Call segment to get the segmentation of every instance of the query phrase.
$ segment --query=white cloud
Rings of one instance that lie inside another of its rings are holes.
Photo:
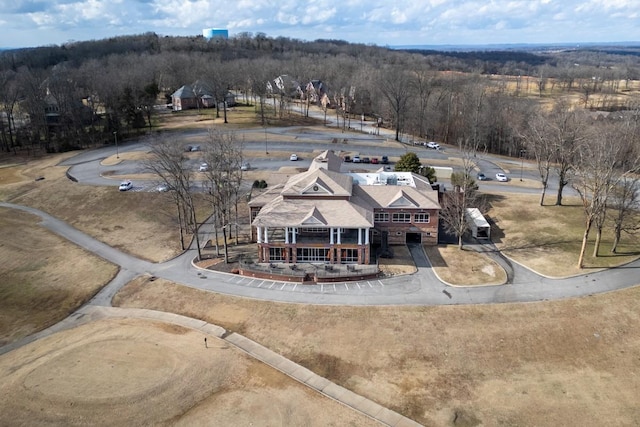
[[[52,35],[83,40],[85,34],[131,34],[152,31],[162,34],[201,34],[201,28],[214,27],[227,28],[232,32],[261,32],[274,37],[281,36],[312,40],[321,32],[323,37],[342,38],[348,41],[381,44],[416,44],[449,43],[457,44],[523,42],[597,41],[592,36],[604,41],[621,40],[640,40],[640,30],[636,24],[640,13],[639,0],[399,0],[395,2],[387,0],[317,0],[313,2],[297,0],[130,0],[56,0],[42,1],[16,0],[11,6],[0,9],[0,19],[9,41],[0,42],[12,46],[19,46],[27,40],[40,40],[39,44],[60,43],[66,40],[52,40]],[[40,36],[32,27],[47,29]]]

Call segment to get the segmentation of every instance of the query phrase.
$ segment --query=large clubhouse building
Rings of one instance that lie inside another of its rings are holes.
[[[372,260],[372,246],[402,244],[413,242],[436,245],[438,240],[438,216],[440,208],[437,191],[432,188],[427,178],[408,172],[396,172],[381,170],[368,173],[340,173],[342,159],[332,151],[326,151],[315,158],[307,171],[293,176],[284,184],[277,185],[249,201],[252,223],[252,239],[258,244],[258,262],[350,264],[370,264]]]

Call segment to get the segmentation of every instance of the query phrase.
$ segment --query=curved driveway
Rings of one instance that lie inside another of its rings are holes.
[[[9,203],[0,203],[4,207],[22,210],[40,216],[44,227],[61,236],[121,267],[121,273],[95,297],[92,303],[99,305],[110,305],[111,297],[122,286],[138,274],[149,274],[192,287],[227,294],[265,300],[295,303],[343,305],[428,305],[496,303],[540,301],[582,296],[626,288],[639,284],[640,259],[625,266],[564,279],[553,279],[542,277],[513,262],[513,279],[512,284],[493,286],[459,287],[447,286],[436,277],[422,250],[412,250],[419,271],[411,275],[365,281],[330,284],[305,285],[252,278],[194,268],[191,262],[197,252],[192,248],[175,259],[162,263],[151,263],[124,253],[97,240],[61,221],[39,210]]]

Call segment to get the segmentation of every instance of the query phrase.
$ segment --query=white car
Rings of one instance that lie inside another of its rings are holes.
[[[168,184],[164,183],[157,185],[157,191],[160,192],[167,192],[171,190],[171,188]]]
[[[243,162],[241,165],[240,169],[243,171],[246,171],[250,169],[250,163],[246,162]]]
[[[438,150],[439,148],[440,150],[440,145],[438,143],[431,141],[432,142],[427,142],[426,146],[429,148]]]
[[[132,182],[128,180],[127,181],[123,181],[119,186],[119,191],[127,191],[133,188]]]
[[[497,181],[502,182],[506,182],[508,181],[508,177],[503,173],[497,173],[496,176]]]
[[[298,158],[297,154],[291,154],[290,157],[290,161],[297,161],[298,159]]]
[[[361,163],[361,159],[359,155],[354,155],[356,156],[353,156],[352,162],[355,163]]]
[[[206,163],[202,163],[199,168],[199,172],[204,172],[208,171],[208,164]]]

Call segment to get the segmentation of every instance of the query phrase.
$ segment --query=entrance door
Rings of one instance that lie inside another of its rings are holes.
[[[411,233],[407,232],[406,235],[406,243],[422,243],[422,234],[420,233]]]

